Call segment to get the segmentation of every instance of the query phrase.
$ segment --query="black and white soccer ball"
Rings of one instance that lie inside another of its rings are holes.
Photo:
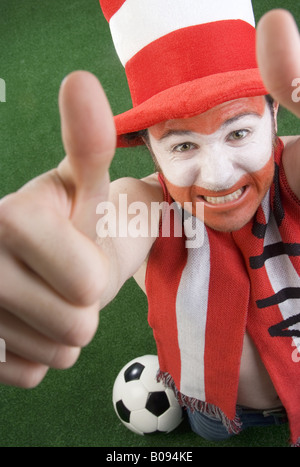
[[[156,377],[159,368],[158,357],[154,355],[146,355],[137,358],[126,364],[119,373],[115,381],[113,389],[113,403],[116,414],[124,425],[130,430],[141,435],[159,432],[168,433],[175,429],[182,421],[182,410],[171,388],[166,388],[162,382],[157,382]]]

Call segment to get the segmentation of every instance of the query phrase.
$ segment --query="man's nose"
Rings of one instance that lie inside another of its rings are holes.
[[[235,170],[232,162],[226,155],[214,154],[210,154],[202,160],[203,164],[201,167],[200,174],[201,179],[199,185],[209,190],[216,191],[227,189],[234,184],[234,174]]]

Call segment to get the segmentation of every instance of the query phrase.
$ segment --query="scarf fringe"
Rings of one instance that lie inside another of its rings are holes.
[[[183,394],[176,388],[174,381],[172,377],[169,373],[163,372],[159,370],[157,376],[157,381],[162,381],[164,385],[173,390],[178,401],[180,406],[189,408],[192,412],[197,411],[209,415],[213,416],[220,420],[227,430],[229,434],[237,434],[241,432],[242,423],[239,417],[237,416],[232,420],[229,419],[220,408],[214,405]]]
[[[297,441],[296,442],[296,443],[291,444],[291,447],[300,447],[300,436]]]

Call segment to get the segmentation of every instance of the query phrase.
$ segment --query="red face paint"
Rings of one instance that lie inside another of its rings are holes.
[[[265,106],[266,102],[264,96],[257,96],[230,101],[213,108],[202,114],[190,118],[169,120],[155,125],[149,129],[151,134],[158,140],[170,131],[181,131],[182,129],[206,135],[211,134],[218,130],[223,123],[237,116],[247,113],[254,113],[260,116],[264,115]]]
[[[243,227],[246,223],[250,221],[261,203],[272,182],[274,174],[274,162],[272,156],[266,165],[259,171],[244,175],[235,185],[228,190],[220,192],[209,191],[194,185],[190,187],[179,187],[170,183],[166,178],[165,181],[171,197],[183,206],[185,202],[192,202],[192,214],[196,216],[196,202],[204,202],[204,219],[200,219],[208,226],[219,231],[234,231]],[[220,197],[229,195],[237,191],[238,189],[242,189],[242,194],[236,199],[231,201],[218,204],[213,204],[205,200],[204,197]]]
[[[272,121],[263,96],[259,96],[226,102],[202,114],[191,118],[170,120],[154,126],[150,128],[150,141],[165,178],[168,189],[173,199],[181,204],[192,203],[192,214],[197,216],[196,205],[199,201],[204,203],[204,223],[214,229],[221,231],[232,231],[240,229],[252,218],[270,186],[274,175],[274,165],[272,153]],[[245,134],[238,143],[232,142],[231,135],[240,130]],[[177,148],[185,143],[192,148],[182,154]]]

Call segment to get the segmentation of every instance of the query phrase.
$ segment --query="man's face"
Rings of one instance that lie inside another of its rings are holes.
[[[149,130],[149,139],[152,150],[163,173],[167,187],[172,198],[183,206],[187,202],[192,203],[192,213],[196,216],[196,202],[204,202],[204,223],[217,231],[233,231],[242,228],[253,216],[272,183],[274,173],[273,150],[273,133],[274,124],[270,109],[266,102],[265,98],[261,96],[230,101],[220,105],[200,115],[191,118],[170,120],[153,126]]]

